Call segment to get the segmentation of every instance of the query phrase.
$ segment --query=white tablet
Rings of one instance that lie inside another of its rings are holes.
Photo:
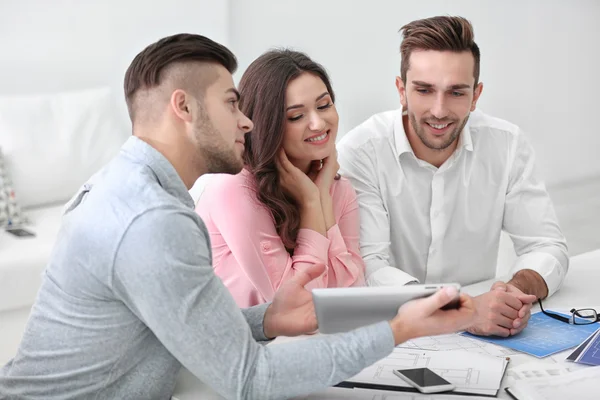
[[[408,301],[429,296],[443,287],[454,286],[460,291],[460,285],[455,283],[448,283],[444,284],[435,284],[395,286],[334,288],[323,288],[313,289],[312,293],[318,324],[319,333],[330,333],[345,332],[363,326],[394,318],[397,314],[399,307]],[[458,298],[444,308],[458,307]]]

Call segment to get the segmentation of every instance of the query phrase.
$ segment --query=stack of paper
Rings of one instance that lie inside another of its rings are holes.
[[[467,394],[476,394],[490,396],[496,396],[500,388],[503,375],[508,363],[508,359],[483,354],[473,353],[465,351],[436,351],[396,348],[391,355],[366,368],[355,376],[338,385],[342,387],[351,387],[386,390],[414,391],[414,389],[394,374],[392,370],[425,367],[433,371],[455,385],[454,393]]]
[[[596,400],[599,398],[598,389],[598,382],[600,382],[600,367],[591,367],[582,370],[563,375],[525,380],[518,381],[512,386],[506,390],[510,395],[519,400],[562,400],[566,399],[589,400]]]

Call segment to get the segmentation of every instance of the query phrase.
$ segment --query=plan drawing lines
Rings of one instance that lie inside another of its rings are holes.
[[[421,368],[428,367],[432,357],[416,352],[411,352],[405,353],[395,352],[383,360],[378,362],[372,378],[383,384],[396,384],[399,378],[393,372],[394,370],[401,369]],[[479,384],[480,371],[472,368],[435,368],[429,367],[433,371],[445,379],[461,386],[467,386]]]
[[[517,351],[490,343],[457,334],[451,334],[447,335],[431,336],[423,337],[418,339],[410,340],[397,346],[397,348],[402,348],[439,351],[461,350],[501,357],[509,356],[518,353]]]

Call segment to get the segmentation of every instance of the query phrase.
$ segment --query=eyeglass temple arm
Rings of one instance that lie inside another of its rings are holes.
[[[540,306],[541,311],[546,315],[558,320],[571,324],[572,322],[573,321],[569,318],[563,316],[548,312],[545,310],[543,308],[542,304],[541,299],[538,299],[538,302]],[[572,312],[575,311],[574,309],[570,311]]]

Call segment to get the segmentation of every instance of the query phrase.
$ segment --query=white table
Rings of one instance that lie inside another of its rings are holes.
[[[600,249],[571,258],[570,268],[563,286],[558,293],[543,302],[544,308],[561,309],[595,307],[599,309],[600,303]],[[173,398],[179,400],[190,400],[194,399],[213,400],[223,398],[201,382],[188,371],[184,369],[180,374]],[[509,364],[508,370],[516,365],[533,361],[542,363],[555,362],[548,359],[540,359],[524,354],[510,357],[516,361]],[[472,295],[477,295],[489,290],[492,280],[465,287],[464,291]],[[511,398],[502,389],[497,397],[507,399]],[[533,312],[539,311],[539,307],[536,307]]]

